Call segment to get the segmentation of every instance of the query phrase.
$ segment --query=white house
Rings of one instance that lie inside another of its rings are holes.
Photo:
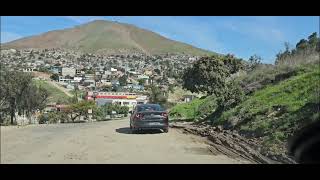
[[[67,76],[68,75],[72,77],[74,77],[76,73],[76,69],[72,68],[68,68],[64,67],[62,69],[62,76]]]

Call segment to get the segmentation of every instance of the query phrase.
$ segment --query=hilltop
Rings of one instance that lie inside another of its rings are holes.
[[[158,55],[170,53],[177,53],[195,55],[203,55],[213,54],[215,53],[194,47],[190,45],[168,39],[158,34],[148,30],[142,29],[133,25],[102,20],[96,20],[94,21],[67,29],[50,31],[42,34],[28,37],[2,44],[1,45],[3,49],[13,48],[16,49],[29,49],[27,48],[42,49],[63,48],[87,53],[108,54],[124,54],[141,53],[149,55]]]

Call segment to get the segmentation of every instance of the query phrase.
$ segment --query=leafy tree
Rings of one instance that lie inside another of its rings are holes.
[[[225,89],[225,84],[226,78],[230,76],[230,71],[225,67],[224,63],[220,58],[213,56],[211,57],[204,57],[200,59],[201,60],[195,62],[193,66],[186,69],[182,77],[183,81],[183,87],[192,92],[198,93],[201,92],[205,92],[209,94],[216,94],[217,96],[221,94],[221,89]]]
[[[260,64],[261,64],[262,58],[261,57],[257,55],[254,55],[250,57],[249,60],[249,66],[251,70],[255,68]]]
[[[150,95],[149,99],[150,103],[153,103],[162,105],[162,106],[166,104],[167,102],[167,96],[166,98],[163,94],[163,92],[159,87],[152,85],[150,88]]]
[[[308,45],[308,41],[304,39],[302,39],[296,44],[296,48],[298,51],[302,51],[307,49]]]
[[[16,112],[21,115],[22,114],[29,116],[36,111],[39,110],[41,111],[44,108],[48,98],[49,94],[46,89],[41,87],[37,87],[32,81],[33,76],[29,73],[25,73],[16,71],[4,71],[0,70],[1,71],[0,82],[0,96],[1,94],[0,101],[1,105],[0,108],[2,113],[10,115],[10,123],[14,125],[14,121]]]
[[[240,102],[242,98],[242,91],[240,87],[230,79],[230,74],[235,73],[237,69],[243,68],[241,64],[238,65],[233,62],[237,60],[231,56],[227,57],[211,56],[213,57],[204,57],[194,63],[193,67],[188,67],[182,77],[183,81],[183,87],[192,92],[204,92],[210,95],[216,95],[218,104],[220,110],[230,107]]]
[[[139,85],[143,85],[142,86],[146,83],[146,80],[144,79],[138,79],[138,80]]]
[[[317,36],[317,32],[312,33],[309,37],[308,35],[308,42],[311,46],[312,47],[316,47],[319,42],[319,38]]]
[[[55,112],[50,112],[42,114],[39,117],[39,123],[41,124],[48,123],[52,124],[54,123],[58,123],[60,121],[61,123],[68,122],[70,118],[69,118],[68,114],[65,113],[65,112],[53,111]]]
[[[84,116],[87,117],[89,115],[88,112],[90,108],[93,112],[97,110],[97,107],[94,101],[80,101],[80,102],[73,104],[68,108],[67,112],[70,113],[71,117],[71,120],[74,122],[75,119],[80,116]]]
[[[127,79],[128,79],[127,75],[124,75],[120,77],[119,80],[120,86],[124,86],[127,85]]]
[[[56,74],[52,74],[50,77],[52,80],[57,81],[59,80],[59,75],[55,73]]]
[[[174,87],[176,87],[172,84],[170,84],[168,90],[172,93],[174,93]]]
[[[230,74],[233,74],[237,72],[242,69],[244,69],[244,65],[242,61],[242,59],[238,59],[233,56],[235,55],[232,55],[228,54],[228,55],[220,57],[216,57],[216,59],[221,59],[223,62],[225,66],[228,70]]]

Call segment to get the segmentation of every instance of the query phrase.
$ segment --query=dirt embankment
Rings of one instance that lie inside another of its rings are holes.
[[[182,123],[172,123],[170,127],[175,128],[183,129],[185,133],[189,133],[202,136],[203,137],[207,137],[210,141],[211,146],[210,150],[213,152],[218,152],[232,158],[240,158],[245,159],[249,161],[261,164],[295,164],[296,162],[290,158],[285,155],[280,157],[277,157],[269,155],[264,155],[260,153],[261,145],[257,140],[253,139],[248,139],[241,136],[236,132],[226,130],[222,130],[222,128],[201,124]]]

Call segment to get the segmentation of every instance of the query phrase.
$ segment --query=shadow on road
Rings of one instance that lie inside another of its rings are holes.
[[[129,127],[125,127],[123,128],[119,128],[115,130],[117,133],[126,134],[157,134],[163,132],[160,130],[156,130],[158,129],[152,130],[143,130],[137,131],[133,133],[132,132],[130,128]]]

